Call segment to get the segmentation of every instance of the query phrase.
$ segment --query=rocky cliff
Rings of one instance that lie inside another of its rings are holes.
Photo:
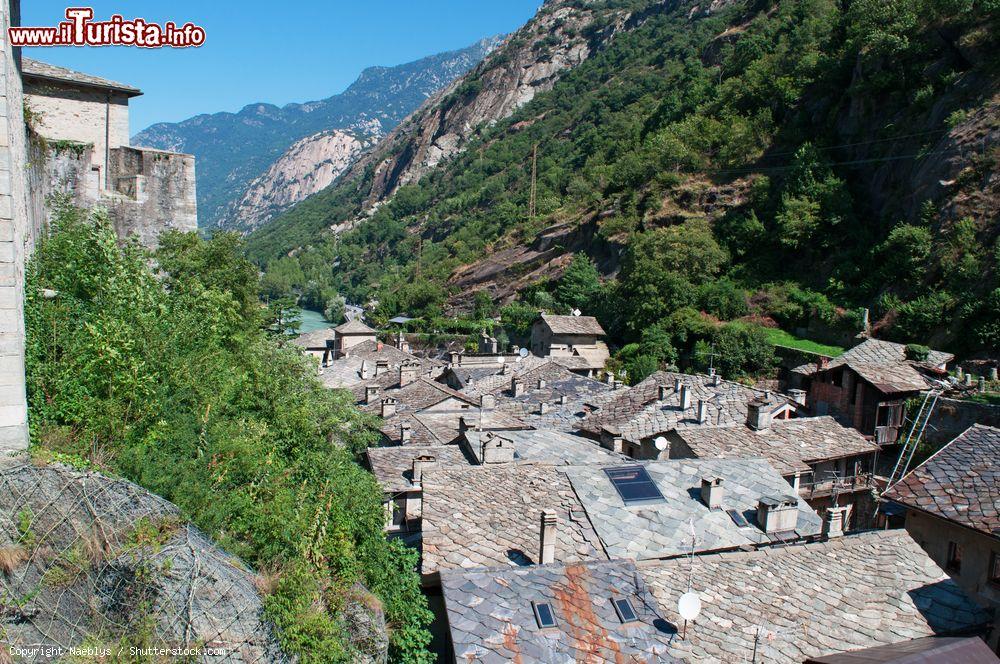
[[[249,104],[237,113],[202,114],[178,123],[158,123],[135,135],[132,144],[193,154],[197,160],[198,219],[202,227],[247,226],[235,214],[250,182],[262,175],[294,142],[327,130],[377,125],[380,132],[389,131],[430,96],[470,69],[495,47],[500,37],[489,37],[461,50],[446,52],[394,67],[372,67],[365,70],[344,92],[322,100],[289,104],[283,107],[262,103]]]
[[[363,151],[371,147],[381,136],[381,125],[375,120],[361,126],[362,131],[328,130],[299,140],[289,148],[262,174],[249,183],[245,192],[226,214],[227,228],[243,232],[250,232],[260,227],[285,209],[328,186],[348,168]]]

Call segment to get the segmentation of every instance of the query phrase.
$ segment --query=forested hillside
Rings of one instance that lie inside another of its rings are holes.
[[[707,341],[727,346],[726,338],[759,338],[757,325],[858,331],[861,307],[871,307],[876,334],[968,353],[1000,347],[997,223],[1000,122],[1000,3],[995,0],[749,0],[725,2],[549,2],[540,12],[581,5],[598,14],[586,30],[593,41],[590,56],[508,118],[478,128],[465,150],[379,204],[370,197],[377,180],[375,164],[300,204],[250,240],[252,255],[266,265],[269,294],[295,293],[315,305],[339,293],[356,302],[375,296],[382,314],[434,315],[443,309],[492,315],[490,301],[515,302],[504,309],[505,322],[516,322],[539,307],[564,310],[576,305],[597,313],[616,341],[629,344],[633,363],[669,362]],[[485,94],[479,80],[489,60],[462,81],[463,94]],[[530,215],[532,155],[537,146],[537,209]],[[534,46],[544,58],[559,47],[540,38]],[[571,263],[572,288],[559,278]],[[509,43],[490,59],[504,59]]]

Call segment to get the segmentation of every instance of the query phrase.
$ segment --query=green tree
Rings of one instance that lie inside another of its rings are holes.
[[[588,310],[601,286],[598,272],[594,261],[584,254],[575,254],[570,263],[560,278],[556,288],[556,300],[567,309],[575,309]]]

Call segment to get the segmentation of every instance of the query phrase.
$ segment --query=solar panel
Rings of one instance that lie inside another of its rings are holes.
[[[645,468],[641,466],[631,466],[627,467],[606,468],[605,472],[623,500],[627,504],[664,500],[663,496],[649,476]]]
[[[739,527],[749,527],[749,524],[744,517],[740,512],[734,509],[727,509],[726,512],[731,518],[734,523]]]
[[[542,602],[532,602],[532,605],[536,620],[540,628],[547,628],[556,626],[556,621],[554,613],[550,604]]]
[[[619,617],[622,623],[637,621],[638,617],[628,598],[621,598],[619,599],[612,599],[612,602]]]

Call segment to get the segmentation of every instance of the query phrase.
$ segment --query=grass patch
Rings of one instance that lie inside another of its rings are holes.
[[[845,349],[838,346],[828,345],[797,337],[783,330],[776,328],[763,328],[765,334],[770,342],[774,345],[787,347],[803,351],[822,355],[830,357],[836,357],[844,353]]]

